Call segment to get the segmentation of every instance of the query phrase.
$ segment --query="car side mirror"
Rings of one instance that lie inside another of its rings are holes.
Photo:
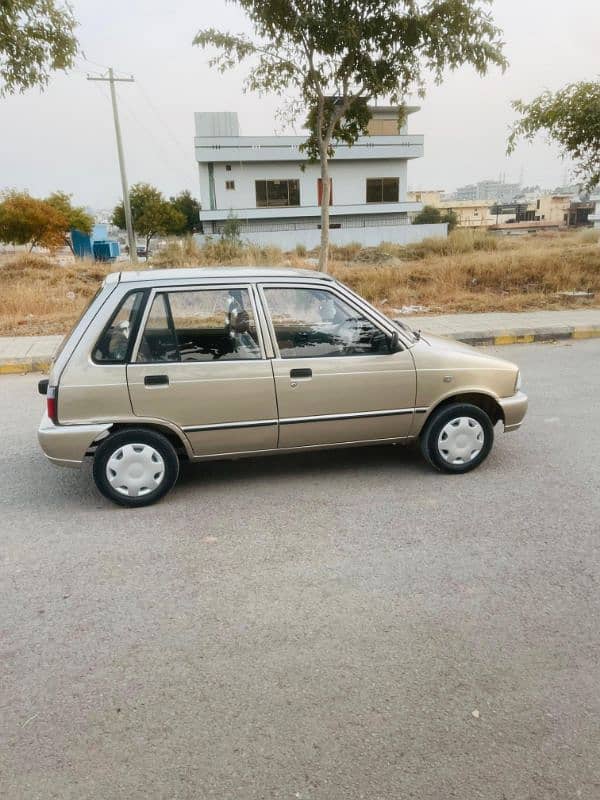
[[[399,336],[398,332],[394,331],[388,341],[389,343],[389,349],[391,353],[398,352],[401,348]]]

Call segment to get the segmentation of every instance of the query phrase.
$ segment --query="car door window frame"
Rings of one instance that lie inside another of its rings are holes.
[[[94,341],[90,356],[92,363],[103,366],[112,365],[122,365],[130,363],[134,353],[137,349],[138,339],[145,323],[148,310],[149,290],[139,287],[128,291],[122,296],[99,335]],[[116,318],[130,297],[137,294],[141,296],[140,305],[137,311],[131,310],[135,314],[125,355],[122,359],[97,358],[95,354],[99,344],[105,336]]]
[[[218,363],[229,363],[234,364],[243,361],[262,361],[268,358],[265,349],[261,321],[257,312],[257,301],[252,284],[229,283],[220,283],[208,284],[197,284],[155,287],[150,291],[137,333],[137,337],[128,363],[140,365],[189,365],[198,366],[199,364],[206,365]],[[149,316],[156,296],[160,294],[167,294],[166,310],[177,342],[178,341],[176,328],[173,324],[171,309],[168,295],[178,292],[217,291],[228,291],[230,290],[243,290],[247,291],[253,313],[260,354],[259,358],[242,358],[225,361],[216,360],[198,361],[183,361],[179,360],[138,362],[137,358]]]
[[[263,308],[268,331],[275,354],[275,358],[287,361],[298,360],[308,358],[354,358],[358,356],[341,353],[319,356],[310,356],[302,355],[287,357],[282,356],[280,350],[275,329],[271,315],[265,290],[269,289],[306,289],[330,293],[337,299],[354,310],[389,337],[397,330],[390,320],[390,327],[383,325],[381,321],[368,312],[370,308],[366,309],[356,302],[352,295],[348,296],[344,292],[340,291],[338,285],[320,282],[261,282],[257,288]],[[360,354],[367,357],[388,356],[393,354],[389,352],[377,352]],[[405,345],[402,340],[401,347],[405,350]]]

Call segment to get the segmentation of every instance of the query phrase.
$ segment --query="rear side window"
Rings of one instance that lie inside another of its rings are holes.
[[[93,352],[93,361],[100,363],[123,363],[128,360],[139,322],[143,305],[144,291],[140,290],[126,295],[123,299],[97,342]]]
[[[228,288],[170,292],[156,295],[141,340],[137,358],[137,362],[200,362],[260,359],[261,353],[254,315],[248,291],[244,289]]]

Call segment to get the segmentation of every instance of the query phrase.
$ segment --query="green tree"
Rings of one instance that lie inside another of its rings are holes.
[[[222,239],[234,245],[241,245],[240,228],[239,218],[231,209],[223,226],[222,235]]]
[[[56,191],[47,198],[45,202],[63,214],[67,222],[68,226],[64,233],[64,243],[74,252],[71,238],[70,231],[74,229],[86,234],[91,234],[94,223],[93,217],[85,211],[83,207],[77,206],[73,206],[71,202],[71,195],[64,192]]]
[[[311,160],[319,161],[322,181],[320,270],[326,271],[328,262],[330,185],[329,162],[337,143],[354,144],[359,136],[365,134],[371,114],[367,103],[377,97],[388,97],[390,102],[401,107],[407,94],[415,90],[423,95],[425,74],[431,72],[439,83],[446,69],[455,69],[467,62],[483,75],[490,65],[506,66],[500,33],[486,8],[487,0],[235,0],[249,18],[254,30],[254,36],[222,32],[213,28],[200,30],[193,40],[197,46],[217,48],[209,63],[224,72],[249,58],[251,64],[245,89],[295,97],[295,102],[287,105],[283,113],[291,119],[304,112],[309,133],[304,149]]]
[[[199,214],[201,206],[197,199],[195,199],[189,190],[184,190],[177,195],[170,198],[169,201],[175,210],[181,213],[185,217],[185,222],[181,229],[175,233],[186,234],[190,234],[196,232],[199,228]]]
[[[176,233],[182,229],[185,224],[185,216],[168,201],[164,197],[158,189],[146,183],[138,183],[131,187],[130,194],[130,199],[133,227],[136,233],[145,238],[146,256],[147,261],[151,239],[155,236]],[[126,227],[124,210],[122,202],[115,207],[111,221],[122,230]]]
[[[67,69],[72,66],[77,50],[77,41],[74,35],[76,24],[70,5],[50,0],[0,0],[0,97],[37,86],[45,86],[52,71]]]
[[[531,142],[538,133],[545,133],[548,139],[558,144],[564,157],[571,157],[575,162],[576,173],[587,186],[591,188],[600,184],[600,81],[572,83],[556,93],[546,91],[529,103],[518,100],[513,102],[512,106],[521,116],[512,127],[508,142],[508,154],[513,152],[520,137]]]
[[[453,230],[458,224],[458,218],[456,213],[450,209],[443,211],[434,206],[426,205],[413,219],[413,224],[432,224],[447,223],[449,231]]]
[[[0,241],[11,244],[20,245],[29,245],[31,250],[35,246],[39,246],[54,249],[64,244],[65,234],[69,227],[67,218],[62,212],[45,201],[33,198],[26,192],[8,191],[1,196],[0,209]]]

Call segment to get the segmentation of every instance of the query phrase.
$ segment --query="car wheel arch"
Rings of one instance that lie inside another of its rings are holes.
[[[184,433],[175,429],[167,424],[153,421],[143,421],[131,420],[115,422],[107,432],[93,443],[93,447],[95,447],[103,442],[106,438],[119,432],[122,432],[132,428],[146,430],[162,434],[174,447],[180,459],[185,460],[191,460],[193,455],[191,446]]]
[[[474,405],[478,407],[488,415],[494,425],[500,421],[504,421],[504,413],[498,399],[492,394],[481,391],[462,391],[450,395],[444,398],[428,409],[423,419],[422,431],[424,430],[426,423],[434,413],[447,406],[457,403],[464,403]]]

